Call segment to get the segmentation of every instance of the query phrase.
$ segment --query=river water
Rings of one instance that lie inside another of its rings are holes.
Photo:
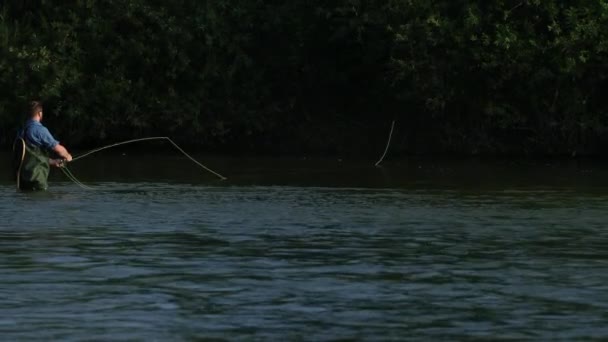
[[[70,167],[76,176],[94,190],[81,189],[55,171],[48,193],[17,193],[6,171],[0,184],[0,334],[3,340],[129,340],[172,341],[206,339],[249,340],[448,340],[491,339],[570,340],[608,337],[608,168],[598,164],[455,161],[406,161],[375,168],[372,163],[298,159],[286,160],[242,158],[203,160],[230,178],[222,183],[181,158],[172,156],[143,157],[109,156],[81,160]]]

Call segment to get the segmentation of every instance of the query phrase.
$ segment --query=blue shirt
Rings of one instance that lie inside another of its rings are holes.
[[[27,143],[36,147],[47,149],[52,149],[58,145],[59,143],[51,134],[47,128],[43,126],[40,122],[31,119],[27,121],[24,129],[21,131],[20,135]]]

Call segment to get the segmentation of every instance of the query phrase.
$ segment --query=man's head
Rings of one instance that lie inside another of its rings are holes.
[[[29,114],[30,118],[38,121],[42,120],[43,114],[43,106],[41,102],[39,101],[32,101],[31,103],[30,101],[29,109],[30,113]]]

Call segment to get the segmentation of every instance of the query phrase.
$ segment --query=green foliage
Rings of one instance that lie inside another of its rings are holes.
[[[359,0],[274,2],[258,0],[194,1],[126,0],[12,1],[0,6],[0,144],[9,145],[23,117],[23,105],[35,97],[46,101],[47,125],[70,146],[89,145],[146,135],[170,135],[180,141],[209,150],[230,152],[267,151],[362,153],[382,150],[388,123],[394,119],[398,121],[394,148],[405,153],[451,152],[466,153],[600,153],[608,125],[608,101],[604,95],[608,80],[608,32],[608,4],[601,0],[548,1],[414,0]]]
[[[448,2],[433,3],[413,2],[399,2],[394,27],[396,43],[391,57],[395,76],[397,96],[414,105],[418,113],[428,113],[422,134],[437,138],[437,148],[471,152],[528,152],[561,153],[578,150],[587,151],[597,148],[606,128],[607,103],[602,98],[600,89],[605,88],[608,65],[602,61],[606,59],[606,25],[607,7],[603,1],[577,1],[566,3],[559,1],[502,1],[490,3],[478,1],[466,1],[456,4]],[[412,18],[402,19],[409,14]]]

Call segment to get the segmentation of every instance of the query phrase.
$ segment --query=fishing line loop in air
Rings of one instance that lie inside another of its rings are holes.
[[[155,140],[165,140],[172,144],[176,149],[193,162],[200,167],[209,172],[213,174],[222,180],[226,180],[227,178],[204,165],[198,161],[186,152],[171,139],[168,137],[149,137],[145,138],[134,139],[113,144],[101,147],[90,151],[79,156],[73,158],[71,162],[87,157],[93,154],[107,149],[132,143]],[[64,164],[61,168],[63,173],[71,180],[76,184],[85,189],[93,189],[85,185],[76,178]]]

